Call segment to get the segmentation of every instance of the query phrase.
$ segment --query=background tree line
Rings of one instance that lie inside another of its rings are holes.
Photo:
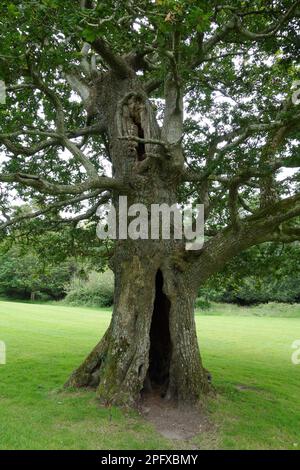
[[[7,239],[0,244],[0,296],[13,299],[48,301],[53,300],[63,300],[74,305],[109,306],[113,304],[113,275],[108,268],[105,253],[109,253],[108,248],[101,241],[82,242],[80,229],[67,227],[63,232],[53,230],[39,234],[37,230]],[[222,272],[210,279],[199,291],[197,306],[206,309],[211,301],[233,303],[248,305],[272,301],[283,302],[300,302],[300,243],[288,244],[289,245],[268,243],[250,249],[233,259]],[[88,239],[89,227],[84,230]]]

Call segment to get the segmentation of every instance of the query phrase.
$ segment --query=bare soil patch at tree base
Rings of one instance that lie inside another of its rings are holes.
[[[166,438],[172,440],[187,440],[191,439],[197,435],[204,432],[212,431],[213,426],[205,412],[198,406],[178,406],[175,402],[167,400],[161,397],[159,391],[154,391],[143,395],[140,405],[139,410],[143,417],[152,423],[157,431]]]

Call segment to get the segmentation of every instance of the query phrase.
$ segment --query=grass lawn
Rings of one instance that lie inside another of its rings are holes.
[[[0,302],[0,340],[5,341],[7,349],[7,365],[0,365],[0,449],[156,449],[189,448],[193,445],[202,448],[251,449],[300,449],[300,365],[296,366],[291,363],[291,344],[296,339],[300,339],[300,307],[267,306],[243,309],[215,306],[203,316],[198,311],[196,317],[199,340],[205,365],[212,373],[217,392],[216,398],[209,400],[210,419],[217,425],[211,434],[197,436],[189,442],[170,441],[157,434],[150,424],[134,412],[126,413],[118,409],[101,408],[97,403],[92,392],[67,392],[60,388],[70,373],[81,361],[96,343],[109,324],[110,312],[106,310],[6,302]]]

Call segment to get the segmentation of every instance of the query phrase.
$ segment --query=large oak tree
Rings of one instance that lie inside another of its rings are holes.
[[[154,0],[72,1],[45,0],[5,1],[1,5],[0,79],[6,82],[7,100],[0,108],[0,123],[2,232],[7,235],[35,218],[37,226],[75,224],[88,219],[95,224],[97,206],[111,199],[117,206],[119,195],[127,195],[129,203],[159,204],[191,201],[205,205],[206,242],[200,251],[185,251],[185,245],[177,240],[120,240],[114,243],[110,264],[115,274],[115,302],[111,323],[104,337],[68,381],[69,386],[95,386],[99,398],[107,403],[132,404],[137,401],[144,386],[163,387],[165,396],[183,402],[197,402],[210,388],[206,372],[201,363],[194,321],[194,303],[199,287],[236,255],[250,247],[268,241],[292,242],[300,238],[299,143],[300,111],[296,92],[291,85],[298,78],[297,55],[299,46],[300,2],[291,0],[251,1]],[[29,203],[33,201],[38,210],[11,216],[10,203],[16,195]]]

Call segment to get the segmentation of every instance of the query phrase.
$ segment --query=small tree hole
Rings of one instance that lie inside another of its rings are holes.
[[[132,99],[129,103],[130,117],[134,126],[136,136],[140,139],[145,139],[145,133],[142,124],[142,119],[141,115],[142,107],[142,103],[140,100]],[[143,161],[146,157],[146,151],[144,142],[138,142],[136,147],[137,157],[137,161]]]

